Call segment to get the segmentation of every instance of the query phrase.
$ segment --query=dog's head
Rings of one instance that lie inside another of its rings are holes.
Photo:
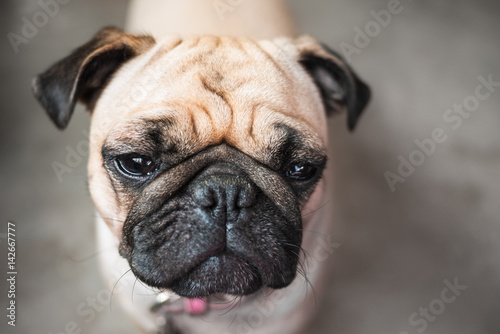
[[[185,297],[202,297],[219,293],[242,295],[253,293],[262,287],[281,288],[290,284],[295,276],[300,255],[304,213],[321,206],[322,186],[321,178],[326,162],[326,115],[346,109],[349,129],[353,128],[369,98],[369,90],[342,59],[309,37],[257,41],[241,38],[219,37],[168,38],[158,43],[151,37],[129,35],[116,28],[107,28],[98,33],[94,38],[35,79],[33,91],[59,129],[67,126],[77,100],[84,103],[92,113],[89,176],[91,195],[98,210],[119,241],[121,255],[127,259],[135,275],[150,286],[169,289]]]

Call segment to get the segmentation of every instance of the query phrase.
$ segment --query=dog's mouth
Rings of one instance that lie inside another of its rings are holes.
[[[189,298],[198,298],[219,293],[224,293],[238,296],[251,294],[259,290],[263,286],[261,277],[257,268],[244,259],[228,252],[223,252],[215,256],[212,256],[189,272],[188,274],[173,282],[170,288],[179,295]]]
[[[234,296],[243,296],[253,294],[264,287],[276,289],[286,287],[295,279],[299,255],[301,236],[300,230],[287,228],[286,221],[277,210],[272,211],[272,204],[263,197],[258,206],[262,212],[257,213],[242,209],[237,220],[218,225],[198,208],[189,209],[184,213],[177,210],[171,211],[166,215],[161,215],[162,219],[153,218],[138,224],[133,230],[133,247],[126,248],[121,244],[121,255],[128,259],[133,272],[140,280],[153,287],[170,290],[183,297],[194,299],[220,294],[226,294]],[[174,200],[171,207],[178,207]]]
[[[153,307],[152,311],[162,310],[171,313],[179,313],[183,312],[193,315],[198,315],[203,314],[209,311],[220,310],[229,310],[241,303],[243,299],[251,299],[256,296],[250,294],[262,289],[262,281],[256,268],[252,266],[249,262],[234,255],[226,253],[223,253],[216,256],[213,256],[195,268],[188,274],[182,278],[175,281],[169,289],[174,295],[163,292],[158,295],[157,302]],[[224,294],[219,292],[224,290]]]
[[[201,315],[210,311],[223,311],[225,313],[237,306],[254,299],[258,295],[236,296],[225,294],[218,294],[200,298],[190,298],[182,297],[169,291],[164,291],[157,294],[156,303],[151,306],[150,311],[154,313],[186,313],[190,315]]]
[[[218,247],[214,245],[202,253],[186,248],[177,249],[176,252],[182,254],[177,259],[162,248],[152,253],[143,253],[140,247],[136,248],[137,252],[129,260],[133,272],[140,280],[153,287],[170,290],[183,297],[191,299],[200,299],[208,296],[224,294],[235,296],[243,296],[252,294],[264,287],[281,288],[291,283],[295,277],[298,255],[290,249],[273,247],[271,241],[263,246],[269,249],[263,249],[258,246],[254,248],[250,247],[251,243],[247,238],[239,235],[238,244],[229,242],[228,248],[222,250],[222,245]],[[276,258],[271,257],[274,249]],[[240,248],[239,252],[234,250]]]

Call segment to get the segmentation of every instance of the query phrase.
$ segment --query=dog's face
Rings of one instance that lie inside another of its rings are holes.
[[[349,125],[351,129],[369,98],[369,90],[341,60],[310,38],[284,39],[257,42],[247,39],[208,37],[184,39],[173,37],[157,43],[150,37],[127,35],[117,29],[109,28],[102,31],[91,41],[38,77],[34,85],[36,95],[60,129],[66,126],[76,101],[81,100],[92,112],[89,181],[91,194],[99,212],[120,242],[120,254],[128,260],[135,275],[150,286],[172,290],[182,296],[193,298],[216,294],[247,295],[264,287],[281,288],[290,284],[296,275],[301,249],[302,229],[307,223],[302,214],[320,207],[323,187],[321,179],[326,162],[326,113],[347,108]]]

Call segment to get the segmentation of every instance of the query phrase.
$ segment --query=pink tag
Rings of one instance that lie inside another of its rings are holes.
[[[206,298],[194,298],[192,299],[186,298],[184,307],[186,311],[193,315],[196,315],[204,313],[207,309],[208,308],[208,304],[206,300]]]

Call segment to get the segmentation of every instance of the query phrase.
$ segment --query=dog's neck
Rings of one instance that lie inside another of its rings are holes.
[[[284,0],[253,0],[249,1],[241,0],[164,0],[160,1],[154,0],[132,0],[129,8],[126,29],[132,32],[149,33],[158,38],[170,34],[183,36],[194,35],[221,35],[250,37],[258,39],[267,39],[285,36],[291,37],[295,35],[293,25]]]

